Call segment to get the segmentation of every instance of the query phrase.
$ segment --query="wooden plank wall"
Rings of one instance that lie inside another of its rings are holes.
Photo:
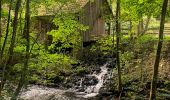
[[[88,2],[83,8],[83,12],[79,19],[81,21],[79,22],[85,25],[90,27],[89,28],[87,31],[83,32],[81,32],[83,39],[84,42],[90,41],[95,39],[95,37],[99,37],[105,35],[105,27],[104,29],[105,22],[103,18],[102,17],[102,7],[104,3],[105,0],[96,0],[93,2]]]

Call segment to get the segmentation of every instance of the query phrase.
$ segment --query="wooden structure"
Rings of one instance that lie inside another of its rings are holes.
[[[77,1],[81,4],[80,5],[81,10],[77,10],[80,12],[75,12],[76,14],[74,14],[78,17],[79,22],[84,25],[89,27],[89,29],[84,32],[81,32],[82,37],[84,42],[92,41],[96,39],[96,37],[106,36],[107,34],[105,26],[106,24],[106,16],[112,16],[112,12],[110,7],[107,1],[108,0],[79,0]],[[41,16],[35,16],[35,20],[36,19],[34,27],[36,27],[41,34],[45,33],[56,27],[50,23],[50,22],[53,17],[53,15],[43,15]],[[78,16],[77,13],[80,13]]]
[[[110,6],[108,4],[107,0],[94,0],[93,2],[91,1],[87,2],[83,8],[83,12],[81,16],[79,16],[79,19],[80,23],[85,24],[83,25],[89,26],[89,29],[87,31],[83,32],[81,32],[83,37],[83,41],[88,41],[95,40],[96,37],[100,37],[105,36],[107,35],[106,28],[105,26],[107,22],[106,21],[105,15],[106,16],[111,16],[112,14],[112,12]]]

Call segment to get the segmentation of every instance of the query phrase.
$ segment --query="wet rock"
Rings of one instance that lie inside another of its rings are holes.
[[[89,70],[91,74],[95,74],[93,73],[98,74],[102,71],[101,70],[99,66],[93,66],[95,65],[91,66]]]
[[[107,67],[110,68],[115,68],[116,63],[115,65],[115,63],[110,63],[110,65],[109,63]]]
[[[109,68],[115,68],[116,66],[116,59],[111,59],[107,66]]]
[[[94,85],[96,85],[98,83],[98,79],[94,76],[86,76],[84,80],[83,81],[83,85],[89,86]]]
[[[78,88],[78,92],[84,92],[86,88],[87,87],[78,87],[77,90]]]

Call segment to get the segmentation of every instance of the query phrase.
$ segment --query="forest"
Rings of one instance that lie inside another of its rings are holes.
[[[0,0],[0,100],[170,100],[170,0]]]

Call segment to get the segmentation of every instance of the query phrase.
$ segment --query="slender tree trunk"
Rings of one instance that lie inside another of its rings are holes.
[[[13,50],[15,46],[15,42],[17,29],[18,25],[18,17],[19,9],[21,5],[21,1],[23,0],[17,0],[15,11],[15,14],[13,24],[13,31],[10,45],[9,50],[9,57],[7,63],[8,64],[10,64],[12,60],[13,56]]]
[[[129,28],[130,32],[130,39],[133,39],[133,35],[134,35],[132,31],[133,31],[133,25],[132,20],[129,21],[130,25],[130,30]]]
[[[129,21],[130,25],[130,32],[132,32],[132,28],[133,28],[132,24],[132,20]]]
[[[148,29],[149,24],[151,19],[151,15],[149,15],[147,19],[147,21],[145,27],[145,31],[144,31],[145,33]]]
[[[1,42],[2,32],[2,26],[1,28],[2,20],[1,22],[2,16],[2,0],[0,0],[0,53],[1,51],[1,44],[2,40]]]
[[[170,2],[169,0],[168,5],[169,11],[170,9]]]
[[[2,6],[2,0],[0,0],[0,55],[1,53],[1,41],[2,43],[1,38],[2,37],[1,30],[1,19],[2,15],[1,17],[2,13],[2,8],[1,10]],[[1,95],[1,81],[0,83],[0,97]],[[0,69],[1,67],[1,55],[0,57]],[[1,71],[0,73],[1,75]]]
[[[137,27],[137,34],[139,35],[141,30],[140,27],[140,22],[139,20]]]
[[[111,33],[111,22],[108,22],[108,31],[107,32],[109,36]]]
[[[1,80],[2,87],[2,89],[6,81],[7,76],[9,72],[8,73],[9,67],[10,65],[12,60],[13,54],[13,50],[15,45],[15,41],[17,29],[18,23],[18,14],[21,3],[21,0],[17,0],[15,11],[14,19],[13,24],[13,30],[12,35],[11,42],[8,52],[8,57],[6,62],[4,66],[3,65],[2,82]]]
[[[6,44],[8,37],[9,31],[9,27],[11,16],[11,9],[13,1],[14,0],[11,0],[10,3],[10,5],[8,13],[8,17],[7,22],[6,31],[5,38],[3,43],[1,52],[0,57],[0,59],[3,58],[3,55]]]
[[[0,0],[0,53],[1,53],[1,42],[3,41],[1,39],[2,38],[2,30],[1,31],[2,27],[1,27],[1,23],[3,22],[1,20],[2,19],[2,0]],[[0,58],[0,59],[2,59]],[[1,60],[0,61],[1,62]]]
[[[30,8],[29,3],[30,5],[30,0],[26,0],[26,6],[25,21],[24,34],[26,37],[27,42],[26,45],[26,53],[25,58],[24,67],[22,71],[20,80],[17,88],[12,99],[10,100],[16,100],[20,92],[20,91],[22,88],[25,82],[26,77],[28,68],[28,62],[30,54],[29,49],[30,51],[30,37],[29,33],[30,23],[30,11],[28,10],[30,10],[29,6]]]
[[[141,35],[144,29],[143,23],[143,17],[141,17],[142,19],[139,21],[138,26],[138,35]]]
[[[113,44],[113,49],[115,46],[115,25],[114,24],[112,31],[113,31],[112,34],[113,32],[112,38],[113,36],[113,42],[112,40]]]
[[[144,24],[143,17],[142,15],[141,24],[140,22],[141,32],[143,32],[144,28]]]
[[[116,43],[116,59],[117,57],[116,62],[118,70],[118,82],[119,80],[118,84],[119,82],[118,86],[118,89],[120,93],[122,91],[122,87],[121,74],[120,62],[119,49],[120,35],[120,0],[117,0],[117,4],[116,15],[116,38],[117,36]]]
[[[150,15],[146,17],[148,18],[147,19],[145,27],[142,33],[142,35],[146,32],[147,32],[150,21],[151,17],[151,15]]]
[[[159,69],[158,71],[160,61],[160,57],[163,41],[163,35],[164,27],[165,19],[167,8],[168,0],[164,0],[162,8],[161,19],[160,25],[159,36],[158,46],[156,56],[154,67],[154,69],[152,81],[151,85],[150,96],[149,100],[156,100],[156,89],[157,85],[158,73]]]
[[[13,0],[11,0],[10,3],[10,5],[8,13],[8,18],[7,22],[6,31],[5,38],[3,43],[1,52],[0,53],[0,67],[2,68],[3,65],[2,60],[4,51],[6,44],[8,36],[9,30],[10,18],[11,20],[10,16],[11,18],[11,11]],[[3,87],[3,83],[4,85],[3,81],[4,82],[1,78],[0,89],[0,93],[2,91]],[[5,67],[3,67],[3,70],[2,72],[4,75],[5,71]]]
[[[1,28],[2,30],[1,26],[2,22],[1,24],[2,20],[1,22],[2,16],[2,0],[0,0],[0,36],[2,36],[2,33]]]

